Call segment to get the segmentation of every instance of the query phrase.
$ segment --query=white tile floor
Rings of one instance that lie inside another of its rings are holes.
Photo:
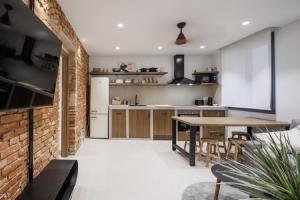
[[[171,141],[133,140],[108,140],[86,139],[77,154],[71,158],[79,159],[79,173],[76,187],[75,187],[72,200],[181,200],[181,195],[185,188],[194,183],[199,182],[214,182],[215,180],[208,167],[207,169],[202,162],[197,162],[196,167],[190,167],[187,160],[178,153],[171,151]]]

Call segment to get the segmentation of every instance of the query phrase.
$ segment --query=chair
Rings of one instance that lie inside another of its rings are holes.
[[[208,167],[210,162],[213,157],[218,159],[219,161],[223,160],[221,159],[221,155],[220,148],[224,148],[226,153],[225,137],[225,133],[218,133],[214,131],[210,131],[210,137],[205,137],[201,138],[200,143],[200,150],[198,160],[200,160],[202,155],[206,157],[206,167]],[[205,143],[207,144],[206,148],[206,152],[203,151],[203,147]],[[222,144],[220,146],[220,143],[224,143]]]
[[[233,131],[232,133],[232,137],[228,139],[228,143],[226,155],[226,159],[229,159],[229,155],[231,151],[233,145],[235,147],[234,150],[234,159],[235,161],[239,161],[240,157],[238,156],[243,154],[242,149],[243,148],[246,141],[251,139],[249,134],[247,132],[239,131]]]
[[[190,130],[187,130],[184,134],[184,141],[185,139],[184,146],[184,150],[187,151],[186,148],[189,143],[189,138]],[[200,132],[196,132],[196,143],[198,142],[198,145],[196,144],[196,148],[199,147],[199,149],[201,145],[200,140]]]
[[[242,153],[242,148],[244,145],[246,141],[246,140],[235,138],[229,138],[228,141],[228,145],[226,155],[226,159],[229,159],[229,156],[232,146],[236,147],[234,149],[234,160],[238,162],[240,158],[239,159],[239,155],[243,154]]]

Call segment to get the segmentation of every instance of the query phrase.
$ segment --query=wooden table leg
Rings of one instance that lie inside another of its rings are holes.
[[[247,127],[247,132],[251,140],[254,138],[252,138],[253,136],[252,127]]]
[[[215,189],[214,200],[218,200],[220,190],[221,184],[221,180],[219,179],[217,179]]]
[[[196,142],[196,133],[197,127],[193,126],[191,126],[190,131],[190,143],[189,148],[190,162],[190,166],[195,166],[195,152],[196,148],[195,150]]]
[[[174,151],[177,149],[173,146],[176,145],[176,139],[177,141],[176,134],[177,134],[176,131],[177,130],[176,123],[177,125],[176,120],[173,119],[172,122],[172,150]]]

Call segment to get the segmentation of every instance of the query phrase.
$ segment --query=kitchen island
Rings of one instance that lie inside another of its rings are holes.
[[[145,139],[164,140],[171,140],[172,136],[172,116],[184,116],[223,117],[227,116],[227,107],[221,106],[205,106],[183,105],[139,105],[135,106],[121,105],[109,105],[109,138]],[[185,133],[185,129],[179,129],[177,132],[179,140],[183,138],[180,133]],[[202,128],[198,130],[204,134],[209,131],[209,128]]]

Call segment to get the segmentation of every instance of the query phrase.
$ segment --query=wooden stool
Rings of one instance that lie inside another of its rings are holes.
[[[185,151],[187,151],[186,148],[189,142],[189,136],[190,132],[188,129],[188,132],[187,130],[185,134],[184,132],[185,137],[184,148]],[[196,132],[196,150],[198,146],[200,148],[201,144],[200,139],[200,133],[198,132]],[[198,141],[198,145],[197,144]]]
[[[235,146],[234,151],[234,160],[238,162],[239,158],[239,154],[242,154],[242,148],[244,145],[246,141],[246,140],[235,138],[229,138],[228,141],[228,145],[226,155],[226,159],[230,158],[229,157],[230,152],[233,145]]]
[[[199,161],[201,157],[201,155],[206,156],[206,167],[210,166],[209,165],[209,163],[212,157],[218,158],[220,162],[221,160],[220,146],[219,143],[222,142],[223,142],[223,140],[218,138],[201,138],[200,147],[200,151],[198,159]],[[207,143],[206,149],[206,153],[202,150],[204,142],[205,143]],[[212,147],[215,147],[215,150],[213,151]]]
[[[214,133],[210,132],[212,135],[213,133],[212,138],[217,139],[221,141],[222,145],[220,145],[218,146],[223,148],[225,153],[226,153],[226,144],[225,133],[220,133],[212,132]]]

